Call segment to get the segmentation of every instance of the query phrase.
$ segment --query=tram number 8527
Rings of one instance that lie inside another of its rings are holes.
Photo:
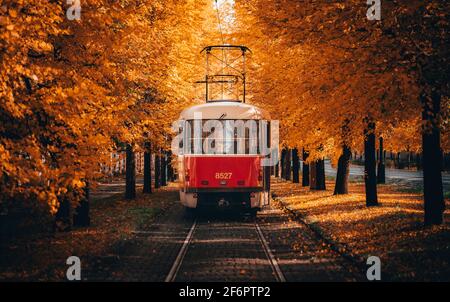
[[[215,173],[215,179],[227,180],[231,179],[232,175],[232,173],[230,172],[219,172]]]

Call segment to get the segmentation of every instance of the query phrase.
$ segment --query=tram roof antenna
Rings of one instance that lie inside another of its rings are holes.
[[[203,53],[205,51],[210,51],[215,48],[219,49],[230,48],[238,48],[242,50],[240,51],[247,52],[247,51],[251,53],[253,52],[246,46],[242,45],[237,45],[225,44],[223,45],[212,45],[204,47],[200,52],[201,53]]]
[[[246,45],[237,45],[225,44],[223,45],[210,45],[203,48],[200,52],[201,54],[206,53],[206,72],[204,80],[196,81],[197,84],[205,84],[205,102],[228,101],[235,101],[245,103],[246,101],[246,54],[252,52]],[[240,55],[233,58],[232,62],[225,62],[224,57],[220,58],[213,53],[216,51],[231,51],[240,51]],[[222,99],[214,99],[215,95],[214,91],[209,89],[210,85],[222,85]],[[237,98],[229,99],[223,99],[223,91],[224,84],[232,84],[227,86],[227,93],[233,90]],[[219,63],[222,64],[222,72],[215,72],[213,71],[218,68],[213,66],[212,74],[211,75],[209,60],[210,58]],[[236,67],[233,65],[242,57],[242,68]],[[242,94],[240,94],[239,82],[242,80]],[[225,67],[228,72],[223,72]]]

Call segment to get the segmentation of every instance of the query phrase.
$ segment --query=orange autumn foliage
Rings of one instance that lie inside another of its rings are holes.
[[[216,30],[204,26],[213,15],[211,1],[177,0],[118,1],[98,0],[81,0],[81,19],[71,21],[66,18],[67,6],[58,1],[29,0],[25,1],[1,0],[0,5],[0,190],[1,210],[22,206],[42,209],[46,212],[55,213],[61,200],[68,198],[75,204],[86,181],[101,177],[101,166],[110,162],[110,153],[118,149],[118,143],[129,143],[138,147],[145,141],[151,141],[162,147],[170,125],[178,110],[193,99],[192,79],[201,69],[198,51]]]
[[[309,161],[322,156],[338,157],[341,152],[341,145],[344,139],[353,150],[361,152],[363,148],[362,132],[365,126],[364,118],[369,117],[376,122],[376,134],[392,138],[387,145],[392,150],[421,149],[421,128],[420,119],[422,108],[418,97],[421,92],[429,93],[438,86],[442,97],[442,110],[440,120],[444,150],[448,150],[448,116],[449,108],[448,96],[449,86],[445,78],[448,73],[448,30],[448,3],[436,2],[427,4],[420,1],[410,1],[403,3],[382,2],[382,22],[369,21],[366,17],[368,7],[365,2],[357,1],[324,2],[283,0],[277,1],[236,1],[236,34],[232,37],[238,42],[244,41],[254,52],[250,91],[253,102],[261,104],[271,112],[273,118],[279,119],[283,144],[289,147],[304,147],[312,152]],[[347,131],[343,136],[342,127],[347,124]]]

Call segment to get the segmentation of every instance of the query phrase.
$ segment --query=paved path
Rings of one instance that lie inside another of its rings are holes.
[[[125,183],[123,179],[115,179],[110,181],[101,183],[96,188],[91,191],[90,197],[94,200],[96,200],[105,198],[110,197],[117,194],[124,194],[125,190]],[[140,190],[142,188],[143,184],[143,177],[141,176],[137,176],[136,181],[136,190]]]
[[[423,184],[423,171],[417,171],[400,169],[390,168],[386,168],[386,182],[389,184],[402,184],[422,188]],[[364,173],[364,167],[357,165],[350,165],[350,177],[363,177]],[[447,172],[443,172],[442,175],[443,184],[446,191],[450,191],[450,173]],[[336,170],[331,165],[329,161],[325,161],[325,172],[327,176],[336,176]]]
[[[203,213],[199,215],[187,214],[177,201],[174,206],[149,227],[135,231],[133,238],[120,241],[102,256],[89,259],[90,269],[84,275],[85,280],[116,281],[338,281],[363,280],[365,274],[357,270],[354,265],[332,250],[306,226],[293,221],[281,210],[273,206],[259,213],[256,219],[233,213]],[[109,191],[105,188],[113,188],[116,194],[123,185],[118,183],[114,186],[99,186],[103,196]]]

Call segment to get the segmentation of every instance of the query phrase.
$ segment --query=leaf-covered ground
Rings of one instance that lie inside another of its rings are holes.
[[[364,188],[362,183],[350,182],[350,195],[332,196],[334,185],[332,181],[327,181],[327,191],[312,191],[300,185],[274,179],[272,188],[277,200],[299,215],[295,219],[301,219],[344,253],[349,254],[357,261],[362,262],[370,255],[379,256],[382,262],[382,280],[418,280],[450,281],[450,210],[445,211],[446,222],[443,226],[423,227],[423,205],[422,196],[417,193],[399,192],[395,186],[379,186],[379,207],[366,208],[364,200]],[[65,280],[66,259],[73,254],[83,259],[88,259],[107,255],[116,244],[131,239],[135,230],[145,229],[161,213],[171,206],[177,198],[176,187],[167,187],[149,195],[138,194],[136,201],[125,201],[122,194],[91,202],[91,213],[92,225],[88,228],[76,228],[66,233],[40,234],[5,243],[0,246],[0,280],[51,280],[58,281]],[[447,209],[450,203],[447,199]]]
[[[170,186],[161,189],[150,195],[138,194],[136,200],[125,200],[122,193],[113,196],[91,202],[91,226],[87,228],[75,228],[70,232],[65,232],[50,234],[38,234],[8,242],[4,242],[0,247],[0,280],[41,281],[66,281],[65,273],[67,268],[66,259],[74,254],[82,259],[87,259],[106,254],[117,242],[126,240],[132,237],[132,232],[143,228],[152,223],[157,216],[171,206],[177,198],[177,192],[175,186]],[[82,263],[83,269],[86,264]]]
[[[365,206],[364,183],[350,182],[348,195],[333,196],[334,182],[327,181],[327,191],[310,191],[308,187],[304,188],[299,184],[273,179],[272,191],[282,204],[296,214],[297,219],[303,220],[325,238],[329,240],[344,253],[350,254],[357,261],[361,262],[370,255],[380,257],[382,268],[382,280],[400,280],[423,281],[427,280],[442,281],[450,281],[450,200],[446,200],[445,224],[441,226],[423,227],[423,200],[421,195],[417,193],[398,192],[395,186],[380,185],[378,190],[380,206],[368,208]]]

